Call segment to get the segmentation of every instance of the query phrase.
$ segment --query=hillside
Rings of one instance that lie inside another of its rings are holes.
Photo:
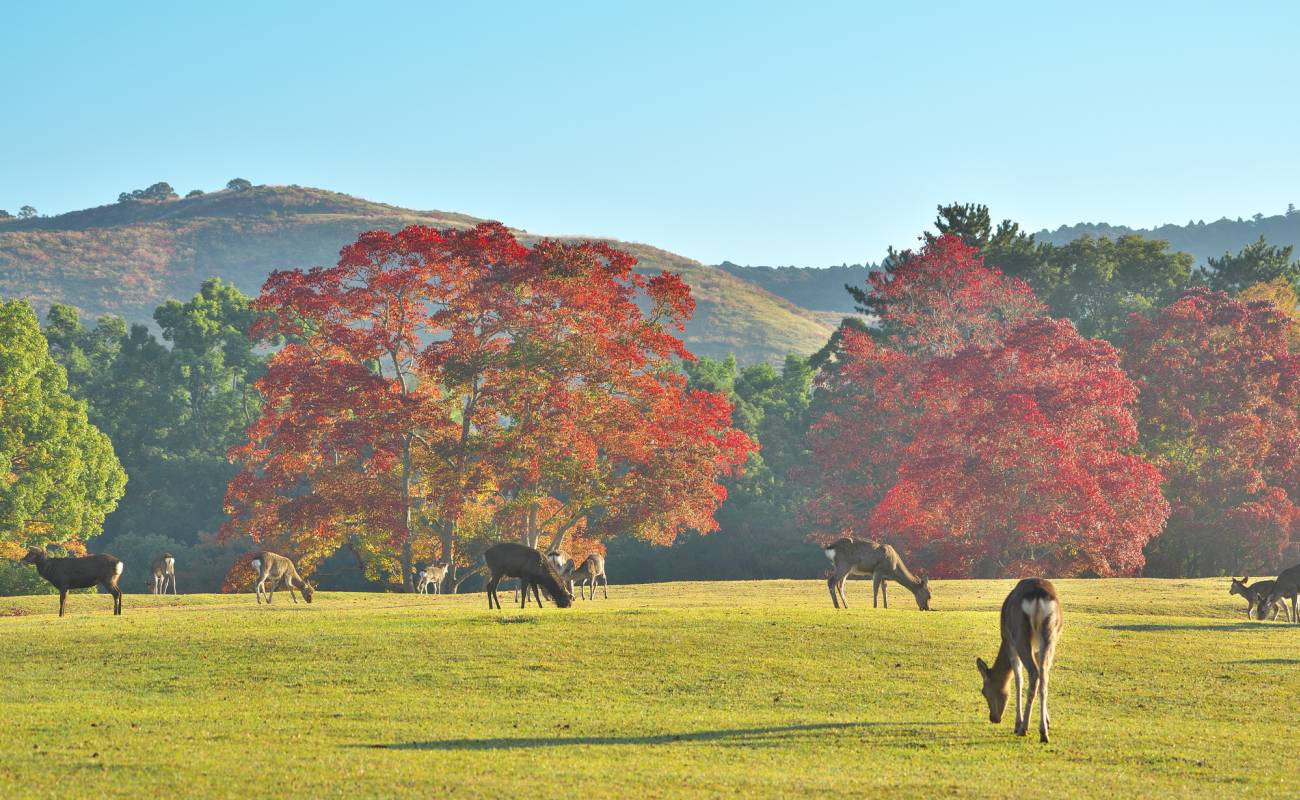
[[[411,223],[460,228],[482,221],[463,214],[405,209],[318,189],[295,186],[260,186],[240,191],[226,190],[189,198],[157,202],[119,203],[45,218],[0,220],[0,296],[31,299],[41,312],[53,302],[71,303],[91,317],[110,312],[134,320],[148,320],[154,307],[171,297],[189,297],[208,277],[219,276],[255,295],[270,270],[333,263],[340,248],[367,229],[397,230]],[[612,242],[638,257],[641,271],[671,270],[680,273],[696,294],[697,312],[684,337],[694,353],[719,357],[734,352],[742,362],[781,361],[787,352],[810,353],[822,346],[833,327],[824,318],[735,275],[644,244]],[[521,231],[525,239],[539,238]]]
[[[1227,252],[1235,253],[1262,236],[1271,244],[1295,246],[1300,251],[1300,213],[1292,208],[1287,213],[1270,216],[1258,214],[1249,219],[1239,218],[1235,220],[1224,218],[1208,223],[1197,221],[1183,225],[1167,224],[1145,229],[1105,223],[1082,223],[1060,227],[1052,231],[1044,230],[1035,234],[1036,239],[1058,245],[1063,245],[1086,234],[1096,238],[1115,238],[1127,234],[1136,234],[1145,238],[1169,241],[1173,250],[1191,253],[1203,265],[1208,257],[1218,257]]]
[[[854,302],[845,289],[846,285],[865,286],[869,273],[880,268],[874,264],[859,264],[814,268],[790,266],[743,266],[727,261],[716,266],[737,277],[757,285],[804,308],[844,315],[855,313]]]

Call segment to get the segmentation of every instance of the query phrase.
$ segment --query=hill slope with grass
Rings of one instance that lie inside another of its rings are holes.
[[[0,220],[0,296],[29,298],[42,310],[54,301],[75,304],[91,317],[110,312],[135,320],[148,320],[154,307],[167,299],[190,297],[207,277],[219,276],[255,295],[271,270],[334,263],[340,248],[371,228],[394,230],[413,224],[463,228],[482,221],[457,213],[409,210],[318,189],[293,186],[259,186],[158,202],[124,202],[47,218]],[[698,312],[686,331],[687,344],[697,353],[719,357],[734,352],[743,362],[780,361],[787,352],[810,353],[821,347],[833,329],[826,319],[737,276],[672,253],[643,244],[614,242],[639,258],[641,271],[669,270],[680,273],[695,292]],[[527,241],[539,238],[520,231]]]
[[[973,659],[996,654],[999,605],[1013,581],[934,581],[934,613],[919,613],[907,592],[893,586],[893,609],[871,609],[869,583],[849,583],[849,610],[835,611],[820,581],[725,582],[610,586],[611,600],[580,601],[571,609],[486,611],[484,594],[429,596],[320,593],[313,604],[256,605],[251,595],[127,596],[124,617],[111,617],[107,596],[75,594],[67,618],[57,619],[55,597],[0,598],[0,719],[0,797],[63,797],[74,779],[103,797],[203,796],[412,797],[590,796],[601,797],[761,796],[1012,797],[1043,786],[1051,797],[1279,797],[1294,794],[1293,744],[1285,728],[1300,709],[1296,672],[1300,626],[1243,620],[1244,604],[1219,580],[1059,580],[1065,624],[1051,683],[1052,744],[1013,736],[1011,714],[991,726]]]

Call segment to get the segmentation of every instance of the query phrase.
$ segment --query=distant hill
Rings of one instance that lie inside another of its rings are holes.
[[[1035,236],[1038,240],[1056,244],[1065,244],[1084,235],[1089,235],[1095,238],[1115,238],[1127,234],[1136,234],[1146,238],[1169,241],[1173,249],[1191,254],[1203,265],[1208,257],[1218,257],[1227,252],[1235,253],[1262,236],[1271,244],[1295,246],[1300,252],[1300,212],[1291,207],[1287,213],[1272,216],[1256,215],[1249,219],[1232,220],[1225,218],[1212,222],[1190,221],[1185,225],[1168,224],[1149,229],[1136,229],[1125,226],[1102,223],[1083,223],[1038,232]]]
[[[482,221],[463,214],[405,209],[319,189],[294,186],[258,186],[242,190],[224,190],[184,199],[119,203],[45,218],[0,220],[0,296],[29,298],[42,311],[55,301],[75,305],[91,317],[110,312],[138,321],[149,321],[153,308],[168,298],[188,298],[208,277],[219,276],[255,295],[271,270],[335,263],[340,248],[368,229],[396,230],[413,223],[463,229]],[[616,245],[638,257],[641,271],[669,270],[680,273],[696,294],[697,312],[684,337],[694,353],[719,357],[733,352],[742,362],[781,361],[787,352],[810,353],[821,347],[834,329],[826,316],[806,310],[751,280],[648,245],[614,241]],[[520,231],[525,240],[540,237]]]
[[[790,266],[777,267],[767,266],[741,266],[727,261],[717,265],[719,269],[757,285],[804,308],[821,312],[835,312],[830,316],[854,314],[853,301],[845,289],[846,285],[862,286],[866,283],[868,274],[880,268],[873,264],[863,265],[859,264],[814,268]]]

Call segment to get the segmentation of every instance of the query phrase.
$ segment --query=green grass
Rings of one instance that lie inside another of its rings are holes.
[[[973,658],[995,655],[998,606],[1011,581],[935,582],[935,613],[919,613],[905,592],[894,589],[895,609],[871,609],[867,584],[850,583],[850,611],[833,611],[823,583],[789,581],[611,586],[611,601],[581,602],[572,610],[487,611],[483,595],[428,597],[321,593],[314,604],[257,606],[251,596],[126,597],[124,617],[113,618],[106,596],[72,596],[69,616],[59,620],[53,597],[0,598],[0,797],[349,797],[994,796],[1227,796],[1250,791],[1269,798],[1296,793],[1294,723],[1300,707],[1300,627],[1244,621],[1244,602],[1226,594],[1226,581],[1058,581],[1066,625],[1053,678],[1053,743],[1012,736],[1010,714],[999,727],[988,723]]]

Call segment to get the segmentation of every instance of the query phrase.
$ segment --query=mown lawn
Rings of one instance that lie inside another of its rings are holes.
[[[278,594],[274,608],[258,607],[251,596],[126,597],[124,617],[113,618],[107,596],[76,595],[60,621],[55,597],[0,598],[0,797],[560,797],[785,796],[1230,796],[1252,791],[1265,798],[1296,795],[1296,720],[1300,713],[1300,626],[1244,621],[1244,603],[1221,581],[1058,581],[1066,624],[1053,677],[1053,743],[1012,736],[1010,713],[1000,726],[989,725],[973,659],[996,653],[998,605],[1013,581],[935,582],[935,613],[919,613],[907,592],[893,590],[894,609],[870,609],[869,583],[849,584],[850,611],[833,611],[823,583],[786,581],[612,586],[610,601],[581,602],[573,609],[488,612],[483,594],[435,597],[320,593],[311,607]]]

